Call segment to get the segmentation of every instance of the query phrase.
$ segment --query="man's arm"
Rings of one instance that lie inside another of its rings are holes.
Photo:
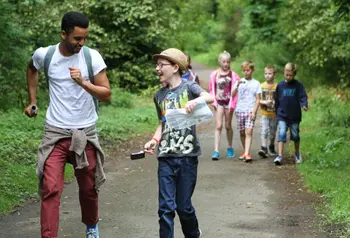
[[[76,68],[69,68],[70,70],[71,76],[73,80],[74,80],[89,93],[100,101],[109,101],[111,98],[111,91],[109,81],[106,74],[105,70],[101,70],[98,74],[94,76],[94,84],[93,84],[89,81],[87,81],[83,80],[81,74],[80,69]]]
[[[38,114],[38,110],[36,109],[33,114],[31,111],[33,105],[34,106],[37,108],[36,94],[38,85],[38,70],[34,67],[32,58],[28,64],[26,76],[27,84],[28,96],[29,100],[29,104],[25,110],[24,113],[29,117],[34,117]]]

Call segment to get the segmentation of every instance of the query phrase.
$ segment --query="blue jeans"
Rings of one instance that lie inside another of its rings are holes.
[[[198,221],[196,216],[194,207],[192,205],[191,199],[196,183],[197,178],[198,158],[196,157],[183,157],[179,158],[159,158],[158,163],[159,205],[158,216],[159,214],[160,238],[174,238],[174,224],[175,210],[179,217],[185,238],[198,238],[199,236]]]
[[[290,130],[290,140],[296,142],[300,141],[299,128],[299,123],[288,123],[284,121],[278,121],[278,142],[286,142],[287,140],[287,133],[288,127]]]

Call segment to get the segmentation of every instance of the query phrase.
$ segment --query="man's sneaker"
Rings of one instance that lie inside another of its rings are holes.
[[[264,158],[268,158],[267,148],[262,146],[261,148],[262,149],[258,151],[258,154],[260,157],[266,159]]]
[[[302,158],[300,154],[298,153],[296,153],[295,156],[295,162],[298,164],[302,163]]]
[[[214,151],[212,155],[212,160],[216,161],[219,160],[220,155],[219,152],[215,151]]]
[[[87,226],[86,233],[86,238],[99,238],[99,233],[98,226],[97,224],[94,226]]]
[[[269,151],[271,156],[275,156],[277,154],[275,150],[275,146],[273,144],[269,146]]]
[[[244,152],[239,156],[239,160],[244,160],[245,158],[245,153]]]
[[[234,156],[234,149],[232,147],[228,147],[230,148],[227,148],[227,158],[232,159]]]
[[[277,165],[281,165],[282,157],[281,156],[277,156],[274,160],[274,164]]]

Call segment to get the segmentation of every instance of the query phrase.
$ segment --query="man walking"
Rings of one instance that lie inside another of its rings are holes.
[[[74,167],[79,187],[79,198],[81,207],[82,221],[86,226],[86,238],[99,238],[98,225],[98,190],[105,180],[103,169],[104,155],[100,146],[96,131],[97,111],[97,100],[109,102],[111,95],[110,85],[105,71],[106,65],[100,54],[95,50],[84,47],[88,34],[89,21],[87,16],[77,12],[68,12],[62,17],[61,32],[61,42],[56,45],[37,49],[29,63],[27,70],[27,82],[29,98],[29,104],[24,113],[29,117],[35,117],[38,113],[36,94],[38,83],[38,71],[43,68],[48,82],[50,102],[46,114],[46,122],[43,140],[39,148],[37,174],[40,180],[41,210],[41,238],[54,238],[58,237],[60,199],[64,183],[64,169],[67,162],[71,163]]]

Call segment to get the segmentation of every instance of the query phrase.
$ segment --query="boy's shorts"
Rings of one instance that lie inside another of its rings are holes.
[[[240,131],[250,128],[254,128],[255,120],[251,120],[250,117],[250,112],[236,112],[237,125],[237,129]]]
[[[287,133],[288,127],[290,130],[290,140],[297,142],[300,140],[299,129],[299,123],[288,123],[284,121],[278,121],[278,142],[286,142],[287,140]]]
[[[277,126],[277,121],[276,117],[269,117],[265,115],[261,115],[261,121],[260,119],[261,125],[261,138],[267,139],[271,139],[270,140],[275,138]]]

